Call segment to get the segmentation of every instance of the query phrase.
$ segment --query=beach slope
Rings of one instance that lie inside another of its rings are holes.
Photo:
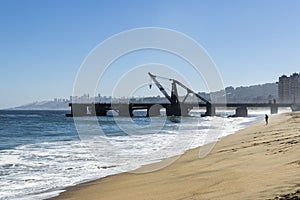
[[[262,122],[250,126],[234,134],[221,139],[207,156],[203,158],[198,158],[199,148],[188,151],[175,162],[171,165],[155,172],[139,174],[131,173],[124,173],[108,177],[69,188],[59,196],[52,199],[67,200],[98,200],[102,199],[109,200],[148,200],[152,199],[159,200],[172,200],[199,199],[203,200],[216,199],[278,199],[279,196],[283,199],[288,199],[293,196],[296,200],[300,198],[300,113],[292,113],[288,114],[272,115],[269,120],[269,125],[267,126]]]

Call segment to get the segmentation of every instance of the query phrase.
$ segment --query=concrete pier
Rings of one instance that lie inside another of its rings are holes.
[[[207,105],[206,107],[206,111],[205,115],[208,116],[215,116],[216,114],[216,107],[213,105]]]
[[[131,104],[119,104],[118,108],[117,109],[119,112],[119,116],[122,117],[132,117],[133,115],[133,111],[130,105]]]
[[[271,114],[277,114],[278,112],[278,106],[276,104],[272,104],[270,108],[271,108]]]
[[[179,103],[178,105],[172,105],[170,104],[165,107],[166,109],[166,115],[169,116],[181,116],[181,111]]]
[[[156,116],[160,116],[160,110],[164,107],[159,104],[156,104],[147,109],[147,115],[145,116],[149,117]]]
[[[236,110],[235,116],[238,117],[247,117],[248,116],[248,112],[247,107],[243,106],[239,107],[237,107]]]
[[[181,116],[189,116],[189,112],[193,107],[188,106],[184,104],[181,104]]]
[[[216,107],[226,108],[227,107],[236,108],[234,116],[240,117],[244,117],[248,116],[248,108],[252,107],[253,108],[269,107],[272,115],[278,113],[278,107],[290,107],[293,111],[300,110],[300,105],[291,104],[263,103],[218,103],[214,104],[198,103],[184,103],[172,105],[169,103],[162,103],[158,104],[154,103],[122,103],[118,104],[98,103],[70,103],[69,105],[71,108],[71,113],[65,116],[72,116],[76,117],[83,116],[106,116],[109,110],[114,110],[118,112],[119,116],[126,117],[130,117],[134,116],[133,113],[134,110],[147,110],[147,117],[152,116],[159,116],[162,108],[166,109],[166,116],[188,116],[189,111],[194,108],[205,107],[207,112],[202,116],[212,116],[216,115]]]

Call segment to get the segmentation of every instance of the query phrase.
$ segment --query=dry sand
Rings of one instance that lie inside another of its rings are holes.
[[[284,199],[289,199],[293,195],[295,200],[300,198],[300,113],[272,115],[269,120],[269,125],[267,126],[262,122],[252,125],[234,134],[221,139],[210,153],[205,158],[198,158],[199,148],[188,151],[175,162],[171,165],[155,172],[139,174],[129,173],[124,173],[108,177],[73,187],[68,188],[67,191],[53,199],[66,200],[98,200],[102,199],[109,200],[187,200],[198,199],[196,200],[226,199],[230,200],[237,199],[279,199],[279,195]]]

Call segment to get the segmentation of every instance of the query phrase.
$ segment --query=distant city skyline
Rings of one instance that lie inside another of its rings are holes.
[[[293,73],[293,74],[289,76],[283,75],[280,77],[279,78],[278,87],[279,85],[278,90],[279,102],[288,103],[300,103],[300,77],[299,73]]]
[[[103,41],[114,34],[134,28],[149,27],[159,27],[171,29],[181,32],[191,37],[204,47],[217,66],[225,86],[243,86],[275,82],[284,74],[289,75],[295,72],[299,73],[300,65],[299,53],[300,49],[300,1],[294,0],[281,1],[277,0],[250,0],[240,1],[230,0],[226,1],[216,0],[199,1],[195,0],[179,1],[166,0],[142,1],[133,0],[129,1],[98,1],[94,0],[86,1],[56,0],[34,1],[2,0],[0,4],[0,22],[1,26],[0,41],[0,95],[0,109],[14,107],[35,101],[48,100],[57,97],[66,99],[72,95],[73,85],[80,66],[90,51]],[[145,59],[148,63],[153,59],[158,61],[162,59],[151,52],[150,57],[147,53],[142,55],[137,54],[121,63],[115,65],[104,79],[108,86],[99,88],[102,96],[108,96],[111,90],[110,79],[116,79],[136,65],[142,63]],[[200,93],[203,89],[202,84],[203,80],[199,80],[182,62],[165,61],[170,65],[174,65],[176,70],[188,76],[194,90]],[[162,95],[151,91],[147,90],[148,94]]]

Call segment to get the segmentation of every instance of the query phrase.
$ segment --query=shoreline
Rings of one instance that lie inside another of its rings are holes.
[[[291,186],[284,190],[282,186],[277,186],[278,193],[275,192],[269,179],[276,170],[271,167],[286,160],[286,157],[279,157],[281,160],[271,161],[276,157],[281,154],[282,151],[275,154],[267,154],[273,147],[261,148],[267,143],[260,143],[256,142],[249,144],[250,140],[255,140],[260,136],[253,136],[257,134],[261,135],[265,132],[276,131],[280,123],[285,124],[290,120],[295,120],[299,114],[299,123],[300,121],[300,113],[287,114],[271,115],[269,126],[265,126],[263,122],[258,122],[219,140],[213,150],[205,158],[198,158],[199,147],[185,152],[180,158],[170,165],[160,170],[147,173],[137,173],[141,170],[145,170],[168,160],[168,159],[160,162],[143,166],[132,172],[126,172],[101,178],[96,180],[65,188],[67,190],[56,197],[50,198],[51,200],[72,199],[156,199],[181,199],[192,198],[209,199],[213,198],[222,199],[237,199],[241,198],[264,199],[271,199],[289,193],[297,192],[300,186],[291,189]],[[259,168],[266,168],[265,164],[270,164],[270,171],[266,170],[262,175]],[[259,162],[252,169],[249,160],[253,159]],[[246,177],[255,179],[254,184],[247,183]],[[291,166],[300,168],[300,161],[293,157],[297,163]],[[279,181],[285,179],[281,172],[275,176],[280,177]],[[201,151],[212,144],[207,144],[200,148]],[[272,187],[272,192],[267,193],[268,187]],[[299,141],[299,137],[296,137],[295,146]],[[252,148],[250,152],[243,150],[248,148]],[[266,189],[264,189],[262,183],[266,184]],[[291,176],[297,178],[297,173]],[[247,187],[245,188],[241,187],[244,183]],[[261,176],[256,177],[254,172]],[[253,194],[259,194],[259,196],[253,196]],[[244,181],[233,181],[241,179]],[[271,160],[267,157],[274,157]],[[235,154],[240,154],[237,158]],[[294,173],[294,169],[289,171]],[[246,166],[244,162],[249,163]],[[249,173],[243,173],[244,170]],[[260,190],[257,185],[261,186]],[[262,148],[265,151],[261,152]],[[296,149],[296,154],[299,153]],[[295,151],[292,155],[295,156]],[[267,155],[261,155],[262,153]]]

